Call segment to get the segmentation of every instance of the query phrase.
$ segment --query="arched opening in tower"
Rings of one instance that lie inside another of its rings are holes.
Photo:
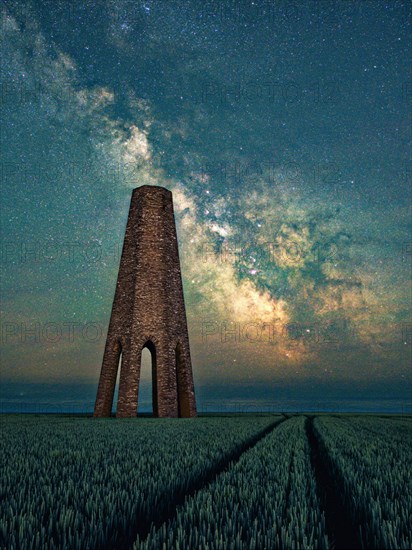
[[[180,341],[175,348],[175,351],[177,392],[178,417],[190,417],[190,405],[186,376],[186,365],[184,355]]]
[[[139,384],[138,407],[138,414],[145,413],[153,414],[154,417],[158,416],[157,397],[156,368],[156,350],[153,342],[147,340],[142,349],[141,356],[140,379]]]
[[[113,345],[112,349],[114,360],[114,387],[113,396],[110,405],[110,416],[116,413],[116,405],[118,402],[119,385],[121,368],[122,364],[122,346],[120,340],[116,340]]]
[[[115,386],[114,397],[112,403],[112,409],[111,414],[112,414],[116,413],[115,406],[118,402],[119,386],[120,379],[120,375],[122,364],[122,353],[120,352],[118,360],[117,372],[116,377]]]

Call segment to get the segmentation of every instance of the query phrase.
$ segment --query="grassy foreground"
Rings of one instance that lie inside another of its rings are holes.
[[[408,474],[412,445],[411,418],[350,415],[312,415],[287,416],[282,415],[218,416],[189,419],[101,419],[52,415],[2,415],[1,420],[2,435],[0,451],[0,548],[10,550],[50,548],[84,549],[135,548],[251,549],[278,548],[411,548],[412,485]]]

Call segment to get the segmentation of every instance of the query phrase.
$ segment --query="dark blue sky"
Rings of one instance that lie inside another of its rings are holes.
[[[344,402],[386,407],[389,401],[400,407],[411,401],[411,166],[412,90],[410,33],[411,13],[410,2],[353,1],[221,2],[111,1],[72,3],[56,1],[40,2],[2,1],[2,78],[1,129],[2,183],[1,218],[3,240],[1,273],[2,327],[1,403],[4,409],[54,405],[75,409],[94,401],[132,188],[145,184],[161,185],[173,190],[195,381],[200,403],[244,402]]]

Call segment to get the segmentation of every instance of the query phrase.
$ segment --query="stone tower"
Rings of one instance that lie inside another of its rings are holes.
[[[144,185],[133,190],[108,333],[102,365],[94,413],[94,417],[109,417],[111,413],[118,368],[121,356],[121,367],[116,417],[133,417],[137,415],[137,406],[142,349],[146,347],[150,350],[152,358],[153,407],[154,417],[196,417],[196,409],[190,352],[172,197],[172,192],[162,187]]]

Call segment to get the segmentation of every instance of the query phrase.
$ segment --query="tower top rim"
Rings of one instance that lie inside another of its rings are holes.
[[[144,184],[144,185],[137,187],[133,189],[133,195],[143,192],[146,192],[150,190],[151,193],[156,193],[160,192],[168,194],[172,194],[172,192],[168,189],[164,187],[156,185],[152,185]]]

